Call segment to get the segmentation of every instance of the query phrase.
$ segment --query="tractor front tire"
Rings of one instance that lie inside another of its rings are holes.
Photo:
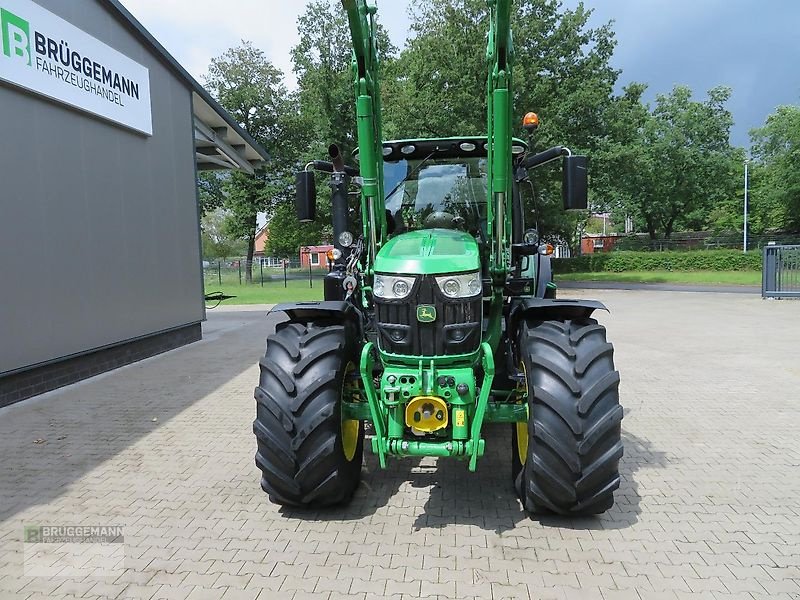
[[[556,321],[531,320],[521,323],[518,340],[518,350],[526,375],[529,410],[528,426],[513,431],[512,450],[525,454],[515,456],[515,487],[525,509],[532,513],[583,516],[603,513],[614,505],[613,493],[620,485],[618,464],[623,452],[621,437],[622,408],[619,403],[619,374],[614,367],[612,345],[606,341],[605,328],[592,319]]]
[[[357,332],[348,330],[349,325],[327,321],[301,323],[289,321],[278,325],[275,333],[267,338],[266,352],[260,363],[260,381],[255,390],[256,416],[253,427],[258,447],[254,460],[262,473],[261,486],[273,503],[288,506],[317,508],[344,503],[350,500],[359,483],[363,456],[364,428],[360,421],[342,420],[342,398],[348,382],[344,379],[358,373]]]

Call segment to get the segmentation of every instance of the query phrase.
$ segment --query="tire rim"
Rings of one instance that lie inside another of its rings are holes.
[[[348,463],[354,459],[358,445],[360,428],[360,420],[345,419],[342,411],[341,428],[341,433],[343,453]],[[341,398],[351,400],[356,392],[353,388],[358,386],[353,386],[351,380],[351,373],[355,370],[355,366],[351,361],[346,365],[342,388]]]
[[[518,457],[521,464],[524,465],[527,457],[528,443],[528,425],[527,420],[524,422],[516,422],[516,442]],[[518,383],[517,388],[517,396],[518,398],[524,395],[525,401],[527,404],[528,385],[527,374],[524,362],[520,362],[520,367],[524,377],[523,382]]]

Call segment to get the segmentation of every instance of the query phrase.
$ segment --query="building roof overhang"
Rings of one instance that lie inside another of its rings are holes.
[[[115,16],[161,59],[192,91],[195,153],[197,168],[201,170],[222,169],[236,169],[252,174],[257,167],[269,160],[269,154],[250,135],[165,49],[118,0],[102,0]]]

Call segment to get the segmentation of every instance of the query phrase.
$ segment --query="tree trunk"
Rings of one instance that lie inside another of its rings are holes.
[[[645,219],[648,232],[649,236],[651,240],[656,240],[656,229],[655,220],[651,217],[645,214]]]
[[[245,280],[247,284],[252,283],[252,267],[255,248],[255,240],[257,225],[257,213],[253,213],[251,217],[251,225],[248,236],[247,255],[246,259]]]
[[[252,283],[252,269],[254,252],[255,240],[255,236],[251,234],[248,238],[248,243],[246,263],[245,279],[247,283]]]
[[[673,230],[674,225],[675,221],[675,216],[672,216],[667,222],[665,225],[665,239],[669,239]]]

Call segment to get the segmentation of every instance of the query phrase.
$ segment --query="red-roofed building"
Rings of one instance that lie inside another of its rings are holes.
[[[307,267],[310,265],[317,268],[327,267],[327,260],[326,253],[335,247],[333,245],[327,244],[328,245],[302,246],[300,249],[300,257],[301,265]]]

